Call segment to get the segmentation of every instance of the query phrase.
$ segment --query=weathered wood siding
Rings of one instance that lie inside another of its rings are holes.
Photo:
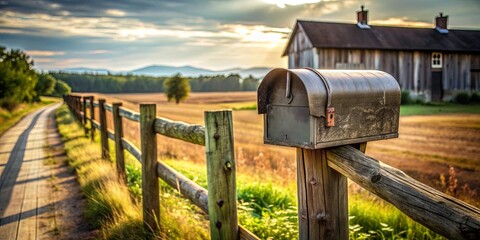
[[[384,71],[390,74],[398,81],[401,88],[409,90],[415,95],[423,95],[428,101],[431,96],[432,83],[431,52],[419,51],[394,51],[362,49],[344,49],[322,48],[314,48],[301,26],[298,26],[296,33],[289,43],[289,50],[288,54],[289,58],[288,64],[289,68],[299,68],[308,67],[324,69],[372,69]],[[443,52],[442,84],[446,96],[462,90],[480,90],[480,54],[450,53]]]
[[[469,54],[443,53],[443,83],[444,89],[453,90],[469,90],[471,85],[471,55]]]
[[[475,54],[471,55],[471,87],[473,90],[480,91],[480,54]]]
[[[314,59],[319,59],[315,55],[316,53],[310,41],[306,35],[304,31],[300,25],[299,25],[296,33],[291,40],[289,47],[289,68],[315,67],[319,64],[314,64]]]

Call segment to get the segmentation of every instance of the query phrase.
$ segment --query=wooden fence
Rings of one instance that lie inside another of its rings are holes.
[[[108,137],[115,142],[116,162],[119,176],[125,179],[125,166],[123,150],[129,151],[142,165],[143,218],[146,226],[158,232],[159,200],[158,177],[174,188],[178,189],[182,195],[209,215],[211,239],[259,239],[256,236],[238,224],[237,217],[235,167],[232,116],[231,111],[217,111],[205,112],[205,126],[188,124],[157,117],[155,104],[140,104],[140,113],[121,107],[121,103],[107,104],[103,98],[94,103],[94,98],[90,96],[83,97],[68,95],[63,98],[73,114],[93,139],[95,128],[100,131],[102,158],[108,158]],[[474,207],[425,185],[408,176],[402,172],[364,154],[366,143],[349,146],[343,146],[318,150],[297,149],[299,208],[299,229],[300,239],[348,239],[348,220],[346,178],[350,179],[371,192],[395,206],[411,218],[443,236],[450,239],[480,239],[480,209]],[[157,150],[156,133],[206,147],[208,191],[187,178],[157,159]],[[141,135],[141,146],[140,150],[123,137],[122,117],[140,123]],[[106,111],[113,112],[114,132],[106,128]],[[95,121],[94,112],[96,106],[99,110],[100,123]]]

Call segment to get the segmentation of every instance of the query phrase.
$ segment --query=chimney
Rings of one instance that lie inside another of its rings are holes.
[[[360,11],[357,11],[357,26],[360,28],[364,29],[368,29],[371,27],[368,24],[368,10],[364,10],[364,6],[362,4]]]
[[[448,26],[448,16],[443,16],[443,13],[441,12],[438,14],[440,15],[435,17],[435,29],[441,33],[448,33],[447,24]]]

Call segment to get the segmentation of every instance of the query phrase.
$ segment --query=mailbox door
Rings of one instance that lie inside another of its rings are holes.
[[[311,119],[308,106],[293,106],[267,105],[267,114],[265,120],[266,131],[265,134],[265,143],[289,146],[300,146],[311,149],[313,141],[311,141]]]

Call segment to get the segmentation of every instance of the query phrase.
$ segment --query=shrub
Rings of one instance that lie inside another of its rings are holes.
[[[470,97],[468,93],[466,92],[460,92],[455,95],[454,100],[456,103],[463,104],[468,104],[470,101]]]
[[[480,103],[480,93],[478,92],[474,92],[470,97],[470,103]]]
[[[411,98],[410,93],[408,90],[402,90],[401,93],[401,105],[406,105],[411,104],[413,103],[413,99]]]

